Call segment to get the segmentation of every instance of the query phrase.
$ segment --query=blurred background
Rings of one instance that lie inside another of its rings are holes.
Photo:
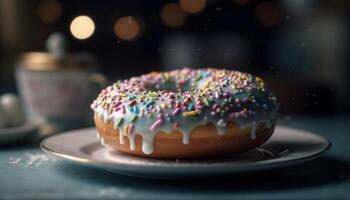
[[[60,32],[65,36],[68,52],[85,52],[96,59],[98,70],[111,81],[127,78],[157,70],[168,70],[185,67],[197,68],[212,67],[244,71],[262,77],[277,96],[281,104],[280,113],[287,118],[289,114],[331,114],[348,112],[350,107],[349,82],[349,34],[350,1],[344,0],[188,0],[161,1],[159,0],[147,1],[136,0],[120,1],[73,0],[0,0],[0,94],[8,92],[18,93],[14,73],[23,53],[35,51],[43,52],[47,50],[46,40],[53,32]]]

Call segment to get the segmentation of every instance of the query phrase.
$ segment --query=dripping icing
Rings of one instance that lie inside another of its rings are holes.
[[[200,124],[212,123],[215,127],[219,135],[223,135],[226,131],[226,122],[232,121],[238,124],[241,129],[250,128],[250,136],[252,140],[256,138],[256,128],[259,123],[264,123],[266,127],[270,128],[273,123],[273,115],[277,109],[278,105],[274,96],[265,89],[261,79],[252,76],[248,74],[232,71],[208,69],[198,70],[183,69],[169,72],[183,77],[191,81],[198,76],[200,77],[197,85],[204,88],[209,87],[203,98],[198,100],[199,97],[193,97],[193,93],[186,91],[182,93],[158,91],[159,92],[152,92],[138,85],[143,82],[149,82],[158,81],[158,75],[153,75],[149,74],[127,80],[123,82],[121,81],[104,89],[91,106],[97,115],[105,122],[112,122],[115,129],[119,129],[119,140],[120,144],[125,144],[124,135],[129,138],[131,151],[135,149],[135,133],[142,135],[142,151],[146,154],[152,153],[153,149],[153,140],[156,132],[161,131],[168,133],[174,130],[173,123],[175,122],[181,125],[178,129],[182,132],[182,142],[187,145],[190,141],[190,133],[193,128]],[[148,95],[150,100],[161,95],[167,95],[164,100],[163,98],[153,101],[148,100],[142,104],[138,98],[142,95]],[[110,96],[117,96],[121,94],[123,100],[114,104]],[[225,77],[227,73],[230,77],[211,83],[210,78],[215,77]],[[124,127],[128,127],[132,125],[134,134],[128,134]],[[188,83],[189,88],[197,86],[196,84]],[[136,96],[136,99],[130,99],[131,96]],[[171,103],[166,105],[166,99]],[[131,84],[135,88],[129,88]],[[259,106],[262,105],[263,112]],[[139,91],[140,95],[134,91]],[[227,104],[227,100],[232,103]],[[136,116],[139,120],[134,120]],[[143,90],[147,91],[142,93]]]

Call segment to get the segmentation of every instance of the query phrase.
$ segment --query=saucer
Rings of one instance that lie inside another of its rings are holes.
[[[314,159],[322,155],[331,145],[328,140],[311,132],[285,127],[277,126],[275,132],[268,142],[258,148],[245,153],[229,156],[223,158],[204,160],[163,160],[139,157],[125,154],[101,145],[100,141],[96,136],[96,128],[80,129],[52,136],[42,141],[41,148],[46,152],[65,159],[73,161],[79,164],[102,168],[118,174],[137,177],[156,178],[164,178],[168,179],[199,176],[212,176],[228,174],[247,173],[276,168],[292,165]]]
[[[38,123],[37,123],[33,121],[28,121],[23,124],[19,126],[4,128],[0,128],[0,144],[7,144],[21,141],[25,139],[27,139],[34,136],[38,131],[39,127]]]

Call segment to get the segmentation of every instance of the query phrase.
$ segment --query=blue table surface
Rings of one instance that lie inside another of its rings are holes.
[[[322,198],[331,199],[350,199],[350,158],[349,145],[350,137],[348,125],[350,121],[350,115],[323,116],[281,117],[279,124],[311,131],[328,138],[332,143],[332,148],[326,155],[316,160],[290,167],[276,170],[237,176],[218,177],[214,179],[204,178],[200,180],[178,180],[174,181],[160,180],[152,180],[132,178],[114,174],[104,170],[83,166],[59,159],[57,160],[47,156],[40,150],[38,142],[19,146],[15,145],[0,148],[0,199],[26,199],[30,198],[43,199],[79,199],[83,198],[94,199],[188,199],[231,199],[235,198],[242,199],[318,199]],[[30,164],[29,158],[32,154],[41,158]]]

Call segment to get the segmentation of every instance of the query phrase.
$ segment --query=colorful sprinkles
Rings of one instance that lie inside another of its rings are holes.
[[[180,129],[187,133],[198,124],[212,122],[217,128],[219,133],[224,133],[228,121],[233,121],[248,126],[253,122],[270,120],[273,114],[277,109],[278,105],[277,100],[265,87],[264,83],[261,78],[253,76],[247,73],[222,69],[204,69],[194,70],[187,68],[166,72],[155,72],[125,80],[118,81],[112,85],[101,91],[96,100],[92,103],[91,107],[95,112],[99,116],[113,122],[116,129],[125,130],[128,135],[132,133],[142,134],[143,137],[147,137],[147,134],[153,136],[159,130],[165,130],[169,132],[174,129]],[[184,137],[184,141],[189,139]]]

